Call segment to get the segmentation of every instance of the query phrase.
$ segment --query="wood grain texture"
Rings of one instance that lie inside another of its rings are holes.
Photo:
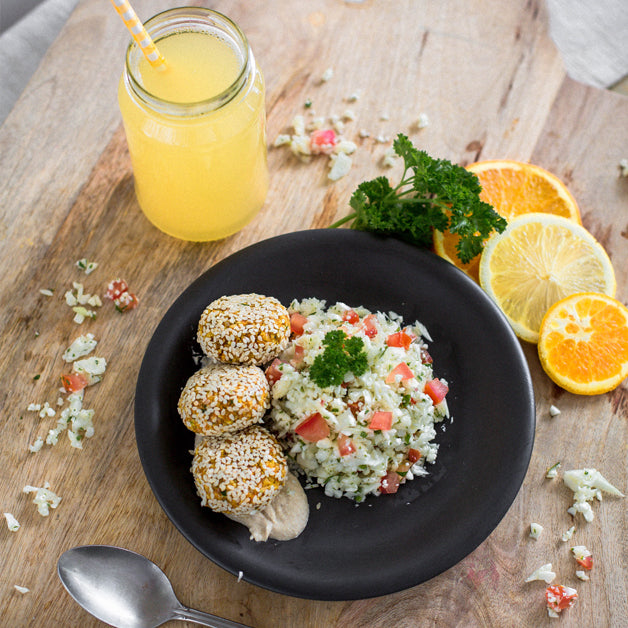
[[[534,161],[564,179],[581,206],[584,223],[607,248],[618,275],[618,298],[627,302],[628,178],[618,178],[617,163],[627,154],[628,100],[622,96],[584,87],[566,79],[560,60],[548,37],[542,1],[500,3],[499,12],[482,0],[432,2],[411,0],[227,2],[204,3],[230,15],[246,32],[267,80],[268,144],[284,131],[309,97],[317,114],[327,116],[353,109],[357,120],[347,123],[346,136],[359,144],[350,174],[331,185],[323,157],[304,165],[283,149],[269,149],[271,184],[265,208],[243,231],[220,242],[201,244],[181,242],[159,233],[144,219],[134,198],[131,169],[115,97],[127,35],[108,2],[81,1],[0,132],[0,422],[5,436],[0,451],[0,506],[22,522],[19,532],[0,531],[0,615],[5,626],[101,626],[68,598],[56,575],[56,559],[66,548],[85,543],[119,544],[149,556],[169,574],[183,603],[258,627],[546,626],[542,583],[524,584],[525,576],[551,560],[564,583],[577,586],[581,600],[560,619],[562,626],[628,626],[626,555],[626,501],[609,498],[594,506],[595,521],[579,525],[575,539],[592,550],[596,560],[590,583],[576,581],[574,562],[560,536],[573,522],[566,512],[571,496],[560,480],[544,480],[545,469],[560,459],[564,468],[594,466],[625,493],[628,488],[628,385],[606,395],[584,399],[559,390],[543,375],[533,346],[524,345],[533,379],[537,406],[537,434],[529,471],[516,501],[492,535],[462,562],[427,583],[386,597],[350,602],[316,602],[285,597],[239,581],[201,556],[176,531],[158,505],[142,473],[133,431],[133,395],[141,358],[154,328],[177,295],[198,275],[236,250],[272,235],[327,225],[346,214],[350,194],[361,180],[397,171],[382,169],[381,158],[387,146],[374,138],[404,132],[429,153],[461,163],[500,157]],[[85,393],[85,405],[95,410],[96,435],[78,452],[62,437],[58,446],[31,455],[27,446],[55,422],[26,411],[29,402],[55,402],[63,351],[76,334],[93,331],[110,366],[102,382]],[[138,310],[122,316],[106,303],[93,323],[77,327],[61,297],[74,281],[82,281],[87,291],[99,293],[113,276],[123,276],[142,299]],[[42,519],[21,488],[46,482],[63,497],[58,508]],[[144,19],[174,3],[165,1],[135,0],[136,11]],[[100,263],[95,273],[85,277],[73,265],[82,256]],[[532,520],[546,527],[539,542],[527,538]],[[423,111],[431,124],[419,132],[414,122]],[[335,69],[333,79],[323,85],[319,79],[328,67]],[[39,288],[55,288],[55,297],[41,296]],[[550,419],[549,405],[558,405],[562,414]],[[14,583],[31,588],[25,596],[14,591]],[[358,138],[361,128],[370,131],[370,138]]]

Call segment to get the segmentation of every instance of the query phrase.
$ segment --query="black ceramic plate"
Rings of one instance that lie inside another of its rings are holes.
[[[135,426],[140,459],[155,496],[174,525],[202,553],[223,568],[249,582],[287,595],[322,600],[344,600],[372,597],[399,591],[427,580],[459,562],[489,536],[506,513],[521,486],[531,455],[535,425],[534,402],[530,375],[521,347],[506,321],[484,292],[458,269],[430,253],[394,240],[348,230],[311,230],[274,237],[251,246],[218,263],[187,288],[164,316],[147,348],[138,379],[135,408]],[[372,497],[358,506],[348,499],[327,498],[319,488],[307,491],[311,514],[306,530],[292,542],[251,542],[247,529],[199,505],[190,471],[193,436],[182,424],[176,408],[180,391],[196,367],[193,357],[197,322],[205,306],[222,295],[250,292],[275,296],[287,306],[293,298],[315,297],[403,315],[405,322],[422,321],[434,339],[429,347],[436,375],[449,381],[448,405],[454,420],[436,437],[441,446],[436,463],[428,466],[430,475],[402,485],[396,494]]]

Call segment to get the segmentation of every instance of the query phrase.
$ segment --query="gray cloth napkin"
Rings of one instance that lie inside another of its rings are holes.
[[[67,20],[78,0],[45,0],[0,35],[0,125],[10,112],[41,60]],[[14,14],[8,9],[19,9],[19,0],[0,0],[0,12],[4,8],[8,16]]]
[[[567,74],[572,78],[584,84],[605,88],[611,86],[628,75],[628,0],[546,0],[549,17],[549,27],[550,35],[562,57]]]

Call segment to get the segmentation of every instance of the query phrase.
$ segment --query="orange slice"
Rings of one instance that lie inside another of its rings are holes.
[[[493,206],[495,210],[508,221],[520,215],[532,212],[542,212],[565,217],[581,225],[580,212],[576,202],[566,187],[555,175],[536,165],[509,160],[490,160],[471,164],[466,168],[476,174],[482,187],[480,198]],[[434,248],[437,254],[453,263],[478,282],[478,278],[480,256],[476,256],[472,261],[464,265],[457,257],[456,247],[459,236],[448,232],[443,233],[435,229],[433,237]]]
[[[628,308],[614,298],[601,294],[588,292],[571,295],[553,305],[546,314],[541,324],[538,351],[541,365],[550,378],[561,387],[575,394],[592,395],[604,393],[614,389],[628,376]]]
[[[616,289],[616,281],[612,264],[604,249],[584,227],[564,217],[543,213],[528,213],[511,220],[503,233],[492,236],[488,241],[481,256],[479,271],[480,284],[506,316],[517,336],[526,341],[537,343],[542,319],[553,304],[567,296],[581,292],[599,292],[613,297]]]

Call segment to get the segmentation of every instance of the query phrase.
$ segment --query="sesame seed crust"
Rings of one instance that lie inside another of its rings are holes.
[[[207,506],[215,511],[235,515],[251,514],[265,508],[284,486],[288,472],[287,463],[277,440],[269,431],[262,427],[255,425],[234,434],[205,437],[196,447],[191,468],[197,490],[202,506]]]
[[[233,364],[262,365],[277,357],[287,346],[290,338],[290,318],[287,309],[275,298],[252,293],[248,294],[224,296],[210,303],[202,313],[198,326],[197,339],[203,351],[209,356],[221,362]]]
[[[270,393],[268,381],[260,368],[252,366],[213,364],[204,367],[194,373],[186,383],[178,402],[178,411],[186,427],[195,433],[211,436],[238,431],[261,421],[270,404]]]

